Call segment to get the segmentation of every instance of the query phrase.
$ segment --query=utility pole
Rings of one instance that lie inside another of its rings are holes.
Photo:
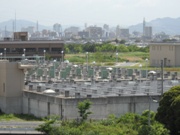
[[[150,120],[151,116],[150,112],[151,114],[151,100],[150,93],[148,93],[148,99],[149,105],[148,112],[149,110],[148,115],[148,124],[149,128],[151,125],[151,121]]]
[[[162,59],[161,62],[161,94],[162,96],[164,92],[163,91],[163,79],[164,81],[163,73],[163,69],[164,63]]]
[[[16,10],[15,12],[15,19],[14,28],[14,32],[16,32]]]

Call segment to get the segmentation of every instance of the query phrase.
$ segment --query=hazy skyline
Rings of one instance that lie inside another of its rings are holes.
[[[157,18],[169,17],[176,18],[180,17],[179,13],[180,11],[179,4],[180,6],[180,0],[121,0],[10,0],[12,1],[6,0],[1,0],[0,17],[0,22],[9,20],[15,18],[15,12],[17,19],[22,19],[36,22],[37,20],[41,24],[50,26],[55,23],[59,23],[63,25],[84,25],[86,22],[88,25],[103,24],[105,23],[114,26],[119,25],[123,27],[127,27],[130,25],[136,24],[141,22],[145,16],[147,22]]]

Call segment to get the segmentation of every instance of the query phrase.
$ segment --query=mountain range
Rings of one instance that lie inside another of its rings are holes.
[[[21,28],[28,28],[26,27],[31,26],[35,27],[35,30],[37,26],[37,22],[34,22],[26,20],[16,20],[16,31],[21,31]],[[3,31],[5,30],[5,26],[7,31],[13,31],[13,24],[14,20],[7,20],[9,21],[0,22],[0,30]],[[46,29],[51,30],[52,28],[52,27],[39,24],[38,25],[38,30],[41,31],[42,29]]]
[[[180,34],[180,18],[171,18],[167,17],[165,18],[158,18],[149,22],[146,22],[146,26],[152,26],[152,30],[154,34],[156,33],[165,32],[166,34],[173,35]],[[140,24],[130,26],[129,28],[130,32],[137,31],[142,32],[143,28],[143,23],[138,23]]]
[[[166,34],[173,35],[179,34],[180,36],[180,17],[178,18],[173,18],[168,17],[164,18],[158,18],[154,20],[147,22],[146,21],[146,26],[152,26],[152,29],[154,34],[156,33],[165,32]],[[37,24],[38,23],[26,20],[16,20],[16,31],[20,31],[22,27],[27,28],[29,26],[34,26],[36,29]],[[6,28],[7,31],[12,31],[13,29],[13,21],[15,20],[7,20],[9,21],[1,22],[0,23],[0,31],[4,31],[6,26]],[[132,33],[134,31],[142,32],[143,27],[143,23],[140,23],[135,25],[129,26],[130,33]],[[38,25],[38,30],[41,31],[43,29],[53,30],[52,29],[53,26],[47,26],[39,24]],[[64,28],[69,26],[62,26]]]

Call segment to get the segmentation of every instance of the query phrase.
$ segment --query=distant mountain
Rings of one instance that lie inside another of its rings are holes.
[[[146,22],[146,26],[152,26],[153,33],[165,32],[167,34],[174,35],[179,34],[180,36],[180,18],[171,18],[167,17],[165,18],[160,18],[153,20],[149,22]],[[36,22],[29,21],[25,20],[16,20],[16,31],[21,31],[21,28],[27,28],[28,26],[32,26],[36,28]],[[6,26],[6,30],[8,31],[12,31],[13,29],[13,21],[15,20],[7,20],[9,21],[0,22],[0,31],[4,31]],[[142,32],[143,27],[143,23],[138,23],[140,24],[130,26],[129,29],[131,34],[134,31]],[[44,29],[52,30],[52,27],[54,26],[46,26],[39,24],[38,27],[39,31],[43,30]],[[61,27],[63,28],[63,30],[71,26],[69,25],[65,25]],[[83,26],[78,26],[81,28],[79,29],[84,29]]]
[[[173,35],[180,34],[180,18],[171,18],[168,17],[164,18],[160,18],[153,20],[149,22],[146,22],[146,26],[152,26],[153,33],[165,32],[167,34]],[[143,28],[143,23],[141,23],[139,24],[130,26],[129,28],[130,32],[137,31],[142,32]]]
[[[36,30],[36,26],[37,24],[35,22],[24,20],[16,20],[16,31],[21,31],[21,28],[24,28],[22,27],[27,28],[28,26],[32,26],[35,27]],[[5,26],[7,31],[13,31],[13,21],[15,20],[9,20],[7,21],[1,22],[0,25],[0,30],[3,31],[5,30]],[[51,30],[52,28],[53,27],[46,26],[39,24],[38,24],[38,28],[40,32],[42,29],[47,29]]]

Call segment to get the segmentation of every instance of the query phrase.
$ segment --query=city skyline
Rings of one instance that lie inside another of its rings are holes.
[[[28,1],[18,0],[14,0],[10,2],[5,0],[1,0],[0,17],[1,22],[9,20],[13,18],[20,19],[28,20],[36,22],[37,21],[44,25],[50,26],[57,22],[63,25],[83,25],[85,22],[89,25],[96,25],[105,23],[113,26],[120,25],[124,27],[127,27],[131,25],[138,24],[145,17],[147,22],[154,19],[166,17],[178,18],[179,16],[178,11],[180,10],[178,6],[180,3],[180,1],[176,0],[169,1],[167,0],[108,0],[85,0],[87,1],[79,0],[65,0],[67,1],[59,0],[53,0],[53,2],[49,0],[40,0],[36,1],[34,0]]]

